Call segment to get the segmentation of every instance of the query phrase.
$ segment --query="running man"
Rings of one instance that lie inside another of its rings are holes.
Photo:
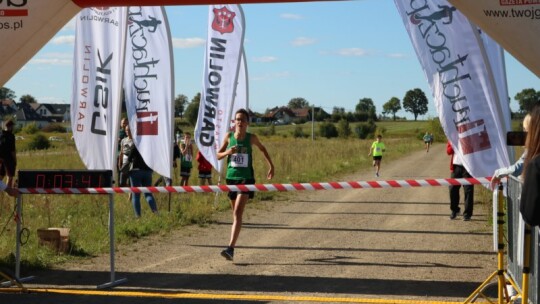
[[[385,151],[385,145],[382,141],[382,135],[378,134],[380,135],[377,135],[377,140],[372,143],[368,156],[374,155],[373,156],[373,166],[376,167],[376,171],[375,175],[379,178],[380,167],[383,154]]]
[[[427,131],[423,137],[423,140],[425,144],[426,153],[427,152],[429,152],[429,150],[431,143],[431,136]]]
[[[255,184],[255,179],[253,170],[252,149],[253,146],[257,147],[262,153],[269,167],[267,175],[267,179],[272,179],[274,175],[274,166],[268,153],[265,147],[260,141],[258,137],[254,134],[247,132],[247,128],[249,124],[249,113],[244,109],[239,109],[234,115],[235,128],[235,132],[230,132],[223,142],[217,154],[219,160],[227,157],[227,162],[226,181],[228,185],[234,185]],[[255,192],[251,191],[245,192],[229,192],[229,196],[233,215],[233,223],[231,229],[230,241],[228,247],[220,253],[227,260],[233,260],[234,256],[234,250],[242,225],[242,219],[245,206],[249,198],[253,198]]]

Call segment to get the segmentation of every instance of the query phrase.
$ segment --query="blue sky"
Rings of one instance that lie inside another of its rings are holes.
[[[430,101],[428,114],[419,118],[436,117],[432,95],[415,53],[393,1],[388,0],[344,1],[278,4],[243,4],[246,22],[245,48],[249,75],[250,109],[261,112],[270,107],[286,105],[291,98],[303,97],[311,104],[322,107],[330,113],[334,107],[343,107],[347,111],[353,111],[360,98],[371,98],[375,102],[377,113],[381,113],[383,104],[394,96],[402,100],[407,90],[421,88]],[[17,98],[28,93],[43,103],[70,103],[74,30],[73,19],[4,86],[16,92]],[[201,90],[204,47],[206,41],[208,6],[176,6],[166,7],[173,39],[175,72],[175,94],[185,94],[190,101],[195,94]],[[509,94],[511,98],[525,88],[539,89],[538,78],[507,53],[506,59]],[[397,115],[412,118],[411,114],[401,110]],[[517,102],[513,99],[510,105],[514,111],[518,109]]]

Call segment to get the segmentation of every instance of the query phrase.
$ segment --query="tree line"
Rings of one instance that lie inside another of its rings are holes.
[[[428,100],[424,92],[419,87],[406,92],[402,100],[396,97],[392,97],[383,105],[380,117],[385,118],[388,114],[395,121],[397,117],[396,115],[401,109],[411,113],[416,121],[419,116],[428,113]],[[331,120],[335,122],[344,119],[351,122],[360,121],[378,120],[379,118],[374,101],[370,98],[360,98],[355,107],[354,112],[348,112],[342,107],[333,107],[331,115]],[[196,122],[201,94],[197,93],[189,102],[187,95],[179,94],[175,97],[174,104],[175,117],[185,118],[193,126]],[[540,102],[540,92],[532,88],[527,88],[516,94],[514,98],[519,105],[519,114],[528,113],[536,103]],[[290,100],[287,105],[290,109],[294,109],[312,107],[306,99],[301,97],[295,97]],[[0,87],[0,100],[8,99],[15,100],[16,96],[14,91],[5,87]],[[19,99],[20,103],[34,103],[38,102],[35,97],[25,93]],[[315,118],[317,121],[317,113],[315,113]],[[507,102],[511,102],[510,96]]]

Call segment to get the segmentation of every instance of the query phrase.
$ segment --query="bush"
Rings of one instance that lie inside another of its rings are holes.
[[[292,133],[293,137],[296,138],[301,138],[305,137],[302,126],[298,125],[296,125]]]
[[[346,138],[348,138],[352,133],[349,123],[346,119],[342,118],[338,123],[338,129],[339,137]]]
[[[446,142],[447,138],[445,134],[441,124],[439,118],[434,118],[428,121],[428,128],[430,129],[433,134],[434,139],[432,140],[439,142]]]
[[[275,125],[269,125],[268,127],[264,128],[256,128],[255,131],[258,135],[265,136],[271,136],[276,135]]]
[[[66,129],[62,124],[56,123],[52,123],[42,128],[43,133],[44,132],[51,132],[66,133]]]
[[[29,144],[28,143],[28,148],[31,150],[42,150],[47,149],[50,147],[50,143],[49,141],[44,135],[40,134],[36,134],[31,140]]]
[[[370,121],[366,123],[362,123],[358,124],[355,130],[356,135],[361,139],[365,139],[369,137],[374,134],[377,128],[373,121]]]
[[[294,124],[303,124],[307,122],[307,119],[305,118],[295,118],[293,121]]]
[[[22,131],[27,134],[35,134],[40,131],[39,130],[39,129],[35,123],[31,123],[22,128]]]
[[[271,124],[268,129],[268,134],[270,135],[274,135],[276,134],[275,125],[273,124]]]
[[[333,123],[327,122],[325,122],[319,125],[319,132],[320,136],[327,138],[338,137],[338,133],[337,129]]]

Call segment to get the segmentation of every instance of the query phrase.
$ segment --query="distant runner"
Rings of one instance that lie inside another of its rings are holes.
[[[382,141],[382,135],[379,134],[376,141],[372,143],[369,154],[367,155],[369,156],[373,155],[373,166],[376,167],[376,172],[375,174],[378,178],[380,174],[380,167],[382,159],[383,154],[385,151],[385,145]]]

